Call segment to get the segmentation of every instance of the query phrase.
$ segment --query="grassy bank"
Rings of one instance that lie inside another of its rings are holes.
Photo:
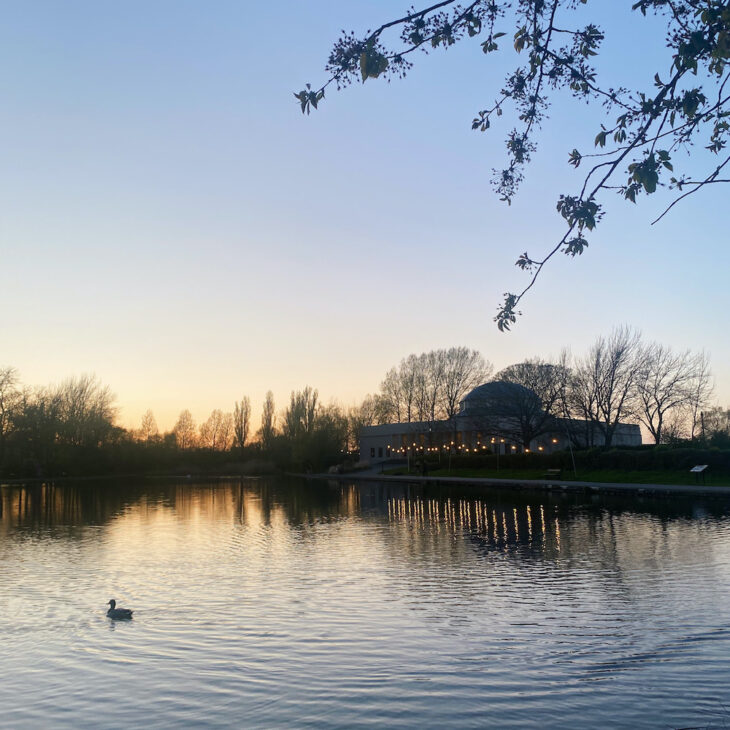
[[[577,474],[573,474],[572,470],[564,470],[560,481],[589,481],[611,483],[696,485],[695,476],[685,471],[673,470],[603,470],[578,470]],[[545,469],[501,469],[460,467],[460,468],[428,470],[428,476],[434,477],[443,476],[473,478],[541,480],[545,478]],[[730,486],[730,474],[706,474],[705,486]],[[403,468],[384,471],[387,474],[408,474],[407,470]],[[421,471],[411,469],[410,474],[420,477]]]

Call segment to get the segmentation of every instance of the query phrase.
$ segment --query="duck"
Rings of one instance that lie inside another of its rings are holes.
[[[107,617],[114,619],[132,619],[133,611],[126,608],[116,608],[116,603],[115,599],[111,599],[108,603],[110,607],[107,612]]]

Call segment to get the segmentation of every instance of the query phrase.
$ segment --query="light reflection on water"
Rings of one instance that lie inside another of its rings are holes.
[[[361,727],[649,727],[724,726],[730,719],[723,706],[730,701],[730,511],[725,503],[493,492],[481,495],[378,484],[358,487],[273,480],[205,484],[148,482],[0,488],[0,726],[14,727]],[[132,622],[108,621],[104,604],[113,597],[136,612]]]

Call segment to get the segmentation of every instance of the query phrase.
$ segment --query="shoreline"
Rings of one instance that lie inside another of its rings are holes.
[[[278,476],[301,478],[307,481],[336,481],[387,482],[392,483],[441,486],[461,486],[503,489],[512,489],[516,491],[531,490],[554,492],[622,494],[629,493],[658,496],[693,496],[730,498],[730,486],[623,483],[619,482],[598,482],[556,479],[521,479],[478,477],[400,475],[391,475],[369,472],[356,472],[340,474],[279,472]],[[0,487],[23,486],[39,486],[56,483],[107,481],[137,479],[145,480],[220,481],[235,479],[256,479],[277,474],[116,474],[112,475],[46,477],[0,479]]]
[[[673,495],[730,498],[730,486],[651,484],[555,480],[539,480],[475,477],[436,477],[403,475],[365,474],[351,473],[349,474],[294,474],[306,479],[348,481],[385,482],[441,486],[464,486],[492,488],[509,488],[517,490],[532,489],[545,491],[619,494],[624,493],[649,494],[659,496]]]
[[[259,479],[265,477],[278,476],[282,473],[238,474],[201,473],[193,474],[175,474],[171,473],[163,474],[130,473],[132,474],[113,474],[72,476],[14,478],[0,479],[0,487],[11,486],[41,486],[45,484],[124,480],[134,479],[149,480],[176,480],[193,482],[199,480]]]

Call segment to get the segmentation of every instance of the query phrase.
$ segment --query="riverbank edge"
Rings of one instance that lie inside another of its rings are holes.
[[[596,482],[582,481],[509,479],[474,477],[436,477],[404,475],[365,474],[356,472],[344,474],[292,474],[307,479],[349,481],[382,482],[413,484],[427,484],[437,486],[464,486],[492,488],[532,489],[562,492],[605,493],[611,494],[624,493],[650,494],[661,496],[674,495],[730,498],[730,486],[680,485]]]
[[[193,482],[202,480],[213,481],[221,481],[241,479],[259,479],[270,477],[282,476],[284,472],[275,472],[271,473],[249,474],[232,474],[209,473],[183,474],[166,473],[156,474],[140,473],[73,476],[45,477],[19,478],[0,478],[0,487],[28,486],[41,486],[47,484],[73,484],[85,482],[116,481],[126,481],[131,479],[148,480],[176,480]]]

